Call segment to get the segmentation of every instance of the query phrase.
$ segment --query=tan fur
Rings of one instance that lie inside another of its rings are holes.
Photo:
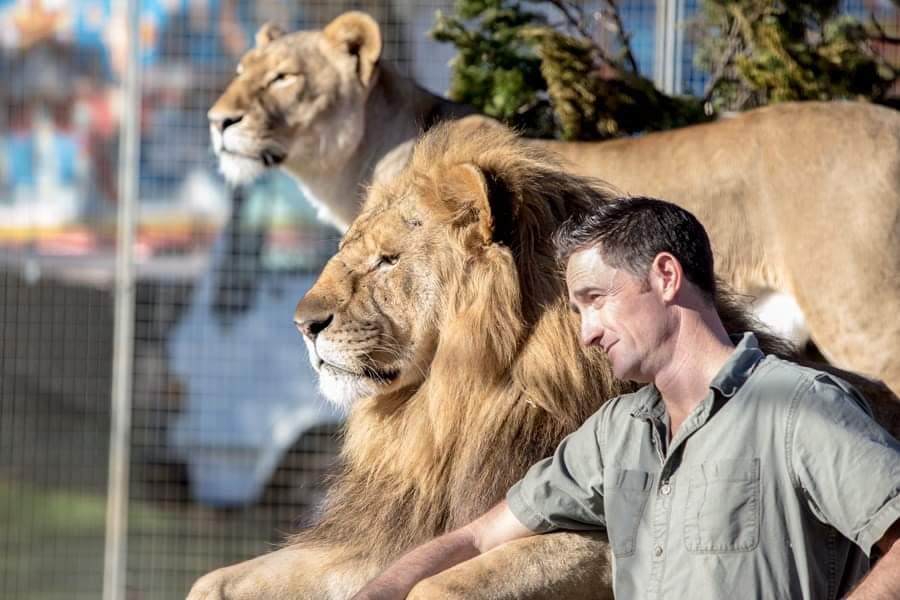
[[[337,17],[322,30],[300,31],[285,35],[274,26],[266,24],[257,35],[257,45],[241,59],[234,79],[208,113],[212,140],[223,174],[233,183],[247,183],[268,167],[281,166],[296,178],[323,218],[343,231],[359,212],[363,188],[377,176],[391,177],[406,163],[413,140],[438,120],[474,113],[473,109],[439,98],[380,65],[382,43],[379,25],[365,13],[350,12]],[[273,84],[273,76],[291,75]]]
[[[833,364],[878,377],[900,392],[900,231],[900,114],[889,109],[860,103],[805,103],[777,105],[707,125],[603,143],[533,142],[563,154],[574,172],[603,179],[634,195],[651,195],[675,201],[694,212],[709,229],[721,276],[738,292],[763,298],[776,291],[796,301],[804,323],[793,336],[798,344],[810,337]],[[463,115],[467,110],[416,87],[379,62],[374,49],[381,46],[377,23],[362,13],[347,13],[320,31],[296,32],[254,50],[241,60],[242,71],[211,110],[214,147],[221,149],[221,134],[215,125],[227,116],[244,115],[224,136],[253,155],[275,146],[286,156],[281,165],[297,178],[324,218],[344,230],[358,213],[363,188],[378,177],[389,179],[407,162],[414,138],[439,118]],[[301,70],[314,92],[286,104],[287,119],[272,124],[256,100],[271,97],[260,82],[283,69]],[[262,163],[242,161],[221,153],[223,171],[235,181],[245,180],[262,169]],[[371,41],[355,56],[333,40],[354,37]],[[360,83],[360,67],[372,69],[371,84]]]
[[[229,598],[344,598],[408,548],[465,523],[500,500],[509,486],[607,399],[631,387],[614,379],[601,352],[577,344],[577,323],[566,306],[563,277],[554,263],[548,235],[567,217],[591,204],[620,194],[609,185],[565,172],[555,159],[498,126],[457,123],[436,128],[418,143],[408,168],[392,181],[374,185],[362,210],[316,284],[298,305],[294,320],[315,333],[310,355],[323,380],[333,381],[329,396],[350,405],[341,469],[329,492],[319,524],[295,537],[292,546],[262,558],[214,572],[196,584],[190,600]],[[498,549],[426,581],[414,591],[411,598],[610,598],[608,552],[601,537],[560,532]],[[869,393],[898,431],[900,407],[888,390],[849,375]],[[730,332],[754,327],[741,306],[725,295],[717,305]],[[764,348],[780,353],[789,351],[778,339],[760,332]]]

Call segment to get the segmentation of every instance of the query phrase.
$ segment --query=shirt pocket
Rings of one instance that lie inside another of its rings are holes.
[[[604,485],[605,516],[608,535],[614,555],[619,558],[634,554],[636,536],[639,523],[652,487],[654,478],[653,474],[639,470],[613,468],[611,481]]]
[[[739,552],[752,550],[758,545],[760,524],[760,495],[759,458],[711,461],[695,466],[692,470],[688,488],[686,516],[684,526],[684,537],[686,549],[690,552],[699,553]]]

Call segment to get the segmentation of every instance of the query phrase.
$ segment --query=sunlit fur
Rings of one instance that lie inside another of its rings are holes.
[[[396,182],[372,189],[360,217],[347,236],[379,236],[370,215],[395,209],[407,211],[410,197],[423,223],[439,222],[433,241],[436,251],[421,259],[442,273],[439,316],[422,311],[415,297],[404,298],[409,319],[432,321],[437,343],[423,382],[368,398],[356,404],[347,421],[342,468],[328,496],[320,524],[294,537],[294,543],[318,542],[337,546],[341,558],[357,557],[381,565],[413,545],[469,521],[503,497],[506,489],[607,399],[631,387],[614,379],[601,353],[578,346],[577,324],[565,301],[564,282],[548,241],[550,234],[569,214],[591,203],[606,201],[620,193],[604,183],[565,173],[551,156],[521,142],[506,129],[494,125],[476,128],[445,125],[426,135],[417,145],[409,168]],[[460,165],[473,165],[494,181],[494,215],[485,215],[448,176]],[[499,224],[501,212],[514,217],[505,243],[483,242],[478,229],[486,222]],[[735,302],[725,298],[720,304],[730,331],[747,330],[752,324]],[[787,350],[776,340],[762,333],[763,343],[769,350]],[[349,515],[364,516],[348,526]]]
[[[608,398],[631,387],[613,379],[601,354],[578,347],[575,321],[564,300],[563,279],[552,258],[548,234],[571,213],[592,202],[604,202],[617,193],[605,184],[564,173],[552,158],[520,142],[502,128],[473,129],[460,124],[438,128],[420,141],[409,168],[391,183],[371,188],[362,213],[346,235],[342,247],[312,291],[335,302],[317,308],[352,315],[374,294],[392,299],[393,326],[410,325],[408,343],[417,350],[404,358],[399,379],[353,405],[346,426],[342,460],[316,525],[292,537],[291,544],[276,552],[210,573],[195,585],[189,600],[311,599],[344,600],[393,559],[412,546],[466,522],[502,498],[508,487]],[[426,581],[409,595],[416,600],[477,597],[489,600],[516,597],[552,597],[564,600],[611,597],[606,549],[601,539],[551,533],[502,548]],[[396,265],[434,279],[425,285],[434,295],[423,297],[391,283],[347,286],[366,251],[384,247],[402,253]],[[900,434],[900,405],[888,389],[851,374],[842,373],[871,400],[881,424]],[[723,294],[716,305],[730,332],[754,329],[739,299]],[[790,348],[760,331],[763,349],[786,354]],[[490,209],[479,195],[476,174],[485,178]],[[395,227],[398,217],[415,224],[413,229]],[[414,246],[419,248],[406,263],[402,254]],[[340,273],[340,260],[351,266]],[[563,589],[552,585],[565,578]]]

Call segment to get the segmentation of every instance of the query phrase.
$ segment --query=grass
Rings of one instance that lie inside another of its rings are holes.
[[[21,600],[92,600],[101,597],[105,520],[105,495],[98,492],[51,489],[0,479],[0,599]],[[128,597],[143,600],[167,600],[184,597],[190,585],[199,575],[216,567],[238,561],[271,549],[280,522],[278,511],[265,507],[225,512],[179,502],[143,502],[131,501],[128,542]]]

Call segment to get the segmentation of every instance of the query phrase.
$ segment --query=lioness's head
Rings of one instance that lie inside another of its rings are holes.
[[[339,164],[354,151],[363,134],[363,107],[376,78],[376,68],[383,46],[377,22],[362,12],[349,12],[338,17],[322,30],[299,31],[287,35],[271,24],[264,25],[256,35],[256,45],[240,60],[235,77],[224,93],[208,112],[213,147],[218,157],[221,171],[234,184],[247,183],[268,168],[285,163],[302,166],[313,165],[322,170]]]
[[[508,129],[476,119],[445,123],[425,135],[417,145],[407,168],[393,181],[379,183],[369,190],[363,209],[342,240],[337,254],[329,261],[316,284],[299,303],[293,318],[303,335],[325,396],[344,407],[362,398],[378,395],[402,398],[435,378],[454,378],[463,387],[471,375],[505,378],[544,311],[553,306],[566,314],[563,286],[549,240],[551,231],[576,208],[615,195],[611,188],[564,173],[553,159],[520,141]]]

